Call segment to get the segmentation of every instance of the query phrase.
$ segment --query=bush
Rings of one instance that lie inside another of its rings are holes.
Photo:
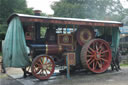
[[[7,25],[5,24],[0,24],[0,51],[1,53],[2,44],[2,40],[4,40],[7,28]]]
[[[4,40],[5,36],[5,32],[0,32],[0,41]]]

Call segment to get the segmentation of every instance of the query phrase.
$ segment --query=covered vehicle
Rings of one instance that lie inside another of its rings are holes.
[[[47,17],[31,15],[21,14],[14,14],[9,17],[8,22],[9,26],[6,35],[3,48],[3,56],[4,66],[7,67],[20,67],[20,68],[24,67],[31,66],[32,72],[33,75],[37,78],[42,80],[47,79],[54,73],[55,68],[56,64],[58,66],[65,66],[66,64],[66,56],[68,56],[68,63],[72,70],[81,69],[88,69],[93,72],[96,73],[102,73],[106,71],[110,65],[112,60],[112,57],[115,57],[119,44],[120,34],[119,27],[122,26],[122,22],[110,21],[93,20],[87,19],[65,18],[55,17]]]

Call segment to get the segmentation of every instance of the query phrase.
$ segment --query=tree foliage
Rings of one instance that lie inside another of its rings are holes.
[[[13,13],[20,13],[33,14],[33,12],[32,8],[27,8],[26,0],[0,0],[0,37],[1,35],[0,40],[3,39],[3,38],[5,35],[7,28],[7,26],[6,22],[9,16]]]
[[[59,17],[67,17],[82,18],[97,19],[101,19],[116,20],[120,20],[121,16],[119,19],[119,17],[122,13],[124,10],[124,9],[121,4],[120,1],[121,0],[61,0],[58,2],[56,2],[51,6],[54,11],[54,16]],[[115,16],[114,18],[112,17]]]
[[[6,22],[6,21],[10,14],[11,15],[13,13],[22,13],[33,14],[32,8],[27,8],[26,1],[27,0],[0,0],[0,11],[1,9],[0,14],[0,23],[2,23]]]
[[[68,1],[70,2],[62,0],[60,2],[56,2],[53,6],[52,4],[52,8],[54,11],[54,16],[55,16],[59,17],[57,16],[61,17],[59,16],[64,17],[72,17],[70,18],[74,17],[79,18],[84,18],[84,16],[83,16],[85,12],[84,11],[82,8],[82,4],[76,3],[71,3],[70,0]],[[78,9],[79,7],[79,11]]]

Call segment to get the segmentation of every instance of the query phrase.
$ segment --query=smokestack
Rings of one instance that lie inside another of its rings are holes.
[[[40,29],[41,25],[40,22],[35,22],[35,29],[36,27],[35,31],[37,35],[35,35],[36,39],[36,40],[40,40]],[[37,16],[40,16],[41,12],[41,10],[34,10],[34,14]]]
[[[34,14],[38,16],[40,16],[41,12],[41,10],[34,10]]]

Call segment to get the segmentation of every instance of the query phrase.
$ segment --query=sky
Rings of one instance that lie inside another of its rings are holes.
[[[43,14],[44,13],[49,14],[53,14],[55,12],[51,9],[50,5],[54,3],[52,2],[58,1],[60,0],[26,0],[27,2],[27,6],[30,7],[34,8],[34,10],[41,10]]]
[[[58,0],[27,0],[27,4],[29,8],[30,7],[34,8],[34,10],[40,10],[44,13],[49,14],[54,14],[54,11],[51,9],[50,5],[54,3],[56,1],[60,1]],[[128,2],[125,1],[127,0],[120,0],[124,8],[128,8]]]

